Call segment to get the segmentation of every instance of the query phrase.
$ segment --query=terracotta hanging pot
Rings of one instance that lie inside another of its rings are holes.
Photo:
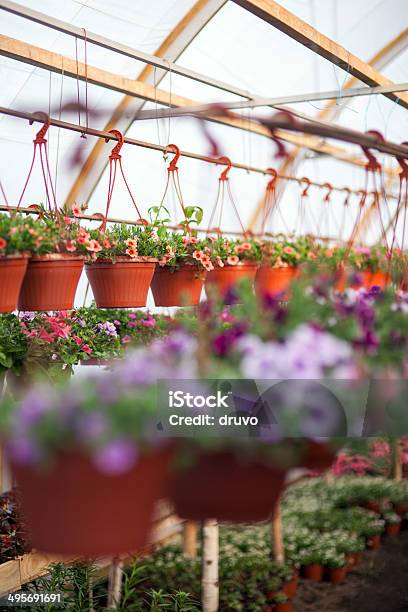
[[[228,303],[228,295],[234,287],[244,279],[248,279],[253,285],[258,267],[256,263],[248,262],[243,262],[233,266],[226,264],[223,268],[218,267],[207,273],[205,284],[206,291],[214,288],[221,297],[223,297],[225,302]]]
[[[177,515],[182,518],[199,521],[211,518],[222,521],[237,522],[253,522],[265,520],[272,514],[284,486],[285,472],[274,468],[260,461],[246,462],[240,462],[233,453],[225,452],[202,453],[191,468],[177,472],[170,483],[170,497],[174,503]]]
[[[0,312],[11,312],[16,310],[18,299],[25,274],[27,269],[28,261],[28,255],[16,254],[18,255],[8,255],[0,257]]]
[[[381,536],[378,534],[370,536],[367,539],[367,546],[373,550],[377,550],[380,548],[381,544]]]
[[[385,289],[389,285],[391,281],[391,274],[381,271],[377,271],[373,272],[369,270],[362,271],[363,282],[362,283],[364,288],[369,289],[373,287],[373,286],[377,286],[381,289]]]
[[[76,290],[84,264],[84,258],[78,255],[54,253],[40,256],[34,256],[30,259],[19,297],[18,304],[19,310],[32,311],[68,310],[73,308]]]
[[[292,612],[293,608],[293,604],[290,600],[289,601],[278,603],[276,603],[274,608],[274,612]]]
[[[283,268],[273,268],[269,266],[260,266],[256,274],[255,285],[256,291],[259,296],[270,295],[282,295],[282,297],[287,297],[287,293],[291,283],[298,277],[299,271],[297,267],[291,266]]]
[[[199,303],[206,272],[198,270],[196,266],[185,264],[174,270],[167,266],[162,267],[158,266],[155,272],[151,286],[156,307],[189,306],[197,305]]]
[[[146,306],[148,292],[156,266],[157,259],[149,257],[130,258],[126,256],[115,257],[115,261],[101,259],[94,262],[85,264],[86,274],[92,289],[96,304],[98,308],[123,308],[142,307]]]
[[[33,547],[47,553],[94,557],[102,555],[117,555],[124,552],[140,550],[147,544],[151,526],[151,520],[155,504],[165,493],[165,484],[168,477],[167,467],[170,457],[169,449],[163,449],[141,456],[133,469],[121,475],[108,475],[101,473],[86,455],[73,453],[59,454],[54,465],[43,469],[27,466],[11,465],[21,494],[22,509]]]

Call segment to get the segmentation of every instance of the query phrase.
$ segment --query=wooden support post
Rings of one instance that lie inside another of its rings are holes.
[[[197,543],[198,523],[194,521],[186,521],[184,525],[183,544],[183,551],[185,556],[190,559],[195,559],[197,554]]]
[[[217,612],[219,608],[219,587],[218,578],[219,556],[219,529],[217,521],[212,519],[204,521],[203,530],[202,574],[202,606],[203,612]]]
[[[108,591],[107,606],[107,610],[114,608],[120,604],[122,584],[122,573],[123,562],[119,558],[115,558],[112,562],[109,573],[108,582]]]
[[[283,563],[285,559],[284,553],[283,536],[282,520],[281,505],[281,499],[279,499],[276,505],[274,513],[272,520],[271,527],[272,546],[275,562]]]

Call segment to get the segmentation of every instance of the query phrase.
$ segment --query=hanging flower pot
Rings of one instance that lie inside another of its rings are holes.
[[[17,308],[17,304],[20,291],[27,268],[28,260],[28,255],[20,255],[10,255],[0,256],[0,312],[12,312]]]
[[[236,265],[224,265],[224,267],[216,267],[207,273],[205,285],[206,291],[209,289],[214,288],[219,295],[228,298],[228,294],[244,279],[249,280],[252,286],[255,279],[257,268],[257,263],[241,261]]]
[[[84,257],[80,255],[61,253],[50,253],[45,255],[35,255],[30,259],[25,277],[22,286],[18,303],[19,310],[33,311],[38,310],[70,310],[74,304],[75,294],[84,264]]]
[[[385,289],[391,282],[391,274],[381,271],[377,271],[365,270],[362,274],[363,279],[362,283],[364,288],[369,289],[375,286],[379,287],[381,289]]]
[[[98,259],[91,263],[86,263],[85,268],[86,274],[93,292],[97,308],[121,308],[142,307],[146,306],[148,292],[156,266],[157,259],[152,257],[138,257],[118,256],[113,259]]]
[[[268,266],[260,266],[256,274],[255,285],[256,291],[259,296],[268,295],[266,294],[287,296],[287,292],[291,284],[297,277],[299,273],[298,268],[293,266],[278,268],[272,268]]]
[[[205,270],[200,270],[194,265],[184,264],[177,269],[167,266],[161,267],[157,267],[152,280],[151,287],[156,307],[189,306],[197,305],[199,303],[205,276],[206,274]]]
[[[140,457],[135,466],[124,474],[104,474],[84,455],[74,453],[58,454],[53,465],[35,468],[30,466],[11,465],[21,494],[22,506],[33,547],[43,552],[91,557],[103,555],[116,555],[124,552],[141,550],[147,544],[155,502],[163,495],[169,457],[168,451],[161,450]]]
[[[232,452],[223,452],[203,453],[197,457],[195,464],[189,468],[176,473],[170,485],[170,497],[174,503],[177,515],[182,518],[201,521],[210,518],[222,521],[237,522],[252,522],[266,520],[273,512],[275,505],[279,498],[284,484],[285,472],[274,468],[260,461],[242,462]]]

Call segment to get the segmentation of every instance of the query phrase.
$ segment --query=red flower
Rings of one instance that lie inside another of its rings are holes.
[[[90,354],[94,351],[89,346],[88,344],[83,344],[81,348],[82,351],[88,354]]]
[[[0,238],[0,248],[1,250],[6,248],[7,244],[7,242],[4,238]]]
[[[81,217],[82,213],[81,208],[78,204],[74,203],[71,208],[72,212],[75,217]]]

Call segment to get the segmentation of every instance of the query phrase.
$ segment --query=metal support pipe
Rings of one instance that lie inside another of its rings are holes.
[[[106,131],[71,123],[49,117],[49,125],[53,126],[109,140],[117,140],[116,136]],[[0,107],[0,113],[34,122],[44,123],[44,112],[32,113],[4,107]],[[124,137],[124,142],[133,145],[154,150],[160,151],[164,153],[171,153],[171,151],[165,146],[145,141],[142,141],[127,137]],[[180,154],[185,157],[219,165],[220,163],[217,158],[210,157],[187,151],[181,151]],[[268,170],[235,162],[231,162],[232,167],[243,170],[262,174],[265,176],[269,175]],[[278,179],[297,182],[299,185],[303,183],[303,178],[287,175],[278,175]],[[345,187],[333,186],[333,191],[343,192],[346,191],[356,195],[360,194],[360,190],[349,190]],[[315,181],[310,181],[310,185],[321,188],[327,188],[327,184]],[[392,199],[398,199],[398,196],[394,194],[387,194],[387,198]],[[402,147],[407,150],[406,156],[408,159],[408,147]]]

